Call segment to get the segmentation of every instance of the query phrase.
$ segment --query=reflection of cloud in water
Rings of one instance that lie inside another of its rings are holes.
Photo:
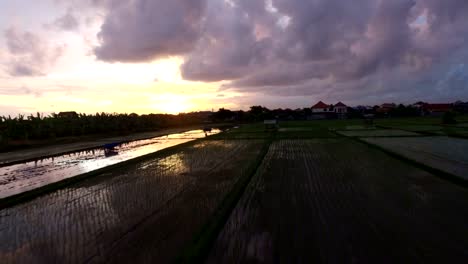
[[[6,197],[43,186],[58,181],[128,160],[196,139],[205,137],[203,130],[194,130],[186,132],[124,143],[115,148],[119,155],[106,156],[102,148],[78,152],[41,160],[8,166],[0,168],[0,198]],[[213,130],[210,134],[215,134],[221,132],[218,130]]]

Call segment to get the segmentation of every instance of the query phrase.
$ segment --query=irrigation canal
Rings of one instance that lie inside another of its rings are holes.
[[[25,192],[70,178],[99,169],[136,158],[145,155],[171,147],[197,139],[202,138],[206,136],[204,130],[193,130],[185,132],[167,135],[163,136],[117,144],[117,146],[110,152],[101,147],[84,151],[79,151],[72,153],[13,165],[0,167],[0,199],[5,198]],[[216,134],[222,131],[214,128],[208,135]]]

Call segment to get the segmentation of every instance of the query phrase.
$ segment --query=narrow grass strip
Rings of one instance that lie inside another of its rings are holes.
[[[265,143],[256,159],[249,167],[246,172],[237,182],[232,189],[226,196],[215,211],[211,217],[194,237],[193,241],[189,244],[175,260],[175,263],[200,263],[205,260],[218,236],[238,202],[244,193],[248,185],[263,161],[274,138],[273,134]]]

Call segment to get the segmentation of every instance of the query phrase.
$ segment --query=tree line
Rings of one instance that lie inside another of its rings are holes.
[[[4,148],[14,142],[28,141],[33,140],[44,140],[68,137],[72,137],[103,134],[110,135],[120,135],[138,132],[154,131],[154,130],[199,124],[207,121],[208,113],[198,112],[175,115],[163,114],[151,114],[145,115],[108,113],[86,114],[80,114],[73,112],[62,113],[46,115],[40,114],[26,116],[21,114],[15,117],[7,116],[0,117],[0,147]]]
[[[253,106],[247,111],[232,111],[221,107],[217,112],[200,112],[184,113],[176,115],[164,114],[149,114],[145,115],[129,114],[105,113],[87,114],[71,112],[55,113],[48,115],[39,114],[26,116],[21,114],[15,117],[7,116],[0,117],[0,150],[6,151],[15,142],[19,144],[33,140],[43,140],[92,135],[120,135],[169,128],[217,122],[232,122],[239,123],[258,122],[267,119],[292,120],[308,120],[312,113],[311,108],[286,109],[269,109],[263,106]],[[368,107],[347,107],[346,118],[360,118],[370,113],[378,117],[403,117],[418,116],[423,114],[420,109],[400,104],[386,112],[379,111],[380,106]],[[465,108],[458,111],[464,113],[468,111],[468,104],[465,103]]]

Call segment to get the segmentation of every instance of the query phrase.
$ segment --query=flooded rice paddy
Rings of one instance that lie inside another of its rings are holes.
[[[282,140],[273,142],[264,160],[218,237],[206,263],[461,263],[468,258],[468,230],[466,226],[468,219],[468,190],[435,177],[429,173],[394,159],[377,150],[347,139],[335,139],[305,140]]]
[[[173,259],[207,220],[236,182],[245,172],[245,167],[255,159],[264,141],[242,141],[210,140],[193,144],[176,151],[99,175],[42,196],[28,202],[0,210],[0,258],[2,263],[132,263],[166,263]]]
[[[464,139],[440,136],[436,137],[423,137],[401,138],[363,138],[364,141],[373,144],[404,156],[405,157],[429,166],[452,174],[462,178],[468,181],[468,140]]]
[[[204,130],[193,130],[182,133],[172,134],[164,136],[118,144],[113,151],[107,153],[103,147],[85,151],[81,151],[69,154],[4,167],[0,167],[0,199],[14,195],[53,183],[85,173],[99,169],[164,149],[200,138],[206,137]],[[211,135],[219,133],[221,131],[216,129],[211,131],[206,135]]]

